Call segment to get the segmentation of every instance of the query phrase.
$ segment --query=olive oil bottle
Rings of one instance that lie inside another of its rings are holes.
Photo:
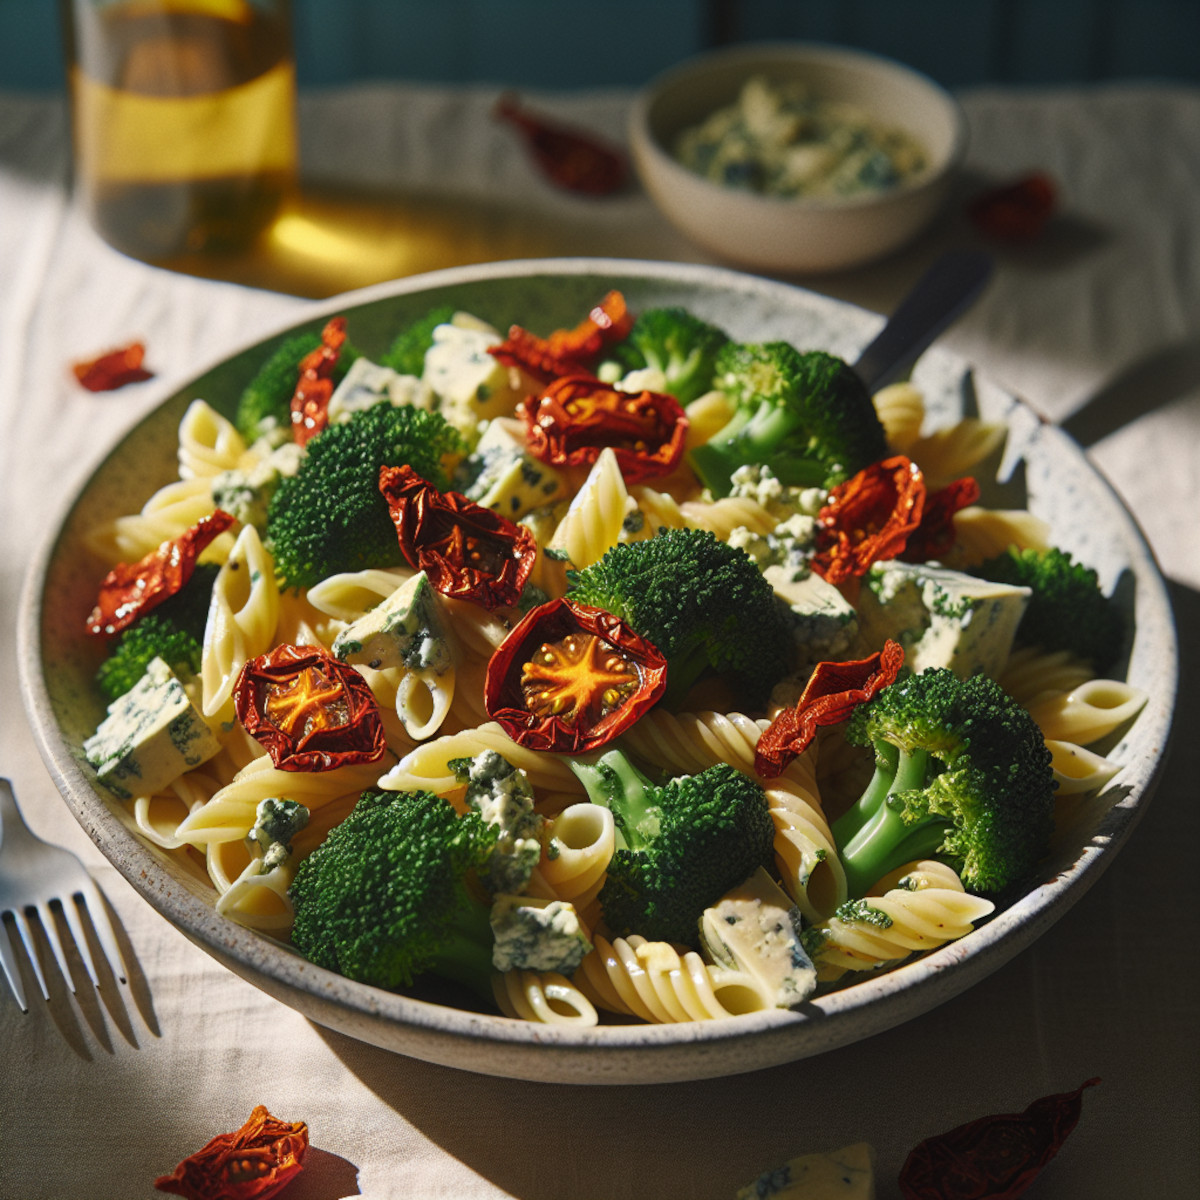
[[[108,242],[132,256],[151,261],[183,254],[230,251],[246,247],[271,219],[295,183],[297,161],[294,64],[288,0],[63,0],[67,48],[76,187],[95,227]]]

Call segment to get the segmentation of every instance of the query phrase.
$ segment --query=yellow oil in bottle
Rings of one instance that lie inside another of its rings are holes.
[[[77,184],[95,228],[114,246],[138,258],[156,260],[183,253],[237,250],[247,245],[269,222],[293,186],[296,177],[295,78],[286,4],[263,8],[246,0],[124,0],[100,5],[73,0],[69,70]]]

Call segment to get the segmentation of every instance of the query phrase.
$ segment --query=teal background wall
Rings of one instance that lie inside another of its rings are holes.
[[[1200,82],[1200,0],[587,0],[294,0],[299,79],[302,87],[317,87],[370,79],[463,82],[566,89],[640,84],[660,69],[707,47],[733,41],[778,38],[822,40],[864,48],[903,60],[952,88],[989,83],[1048,84],[1134,79]],[[0,57],[0,89],[48,91],[62,87],[58,5],[52,0],[0,0],[4,52]]]

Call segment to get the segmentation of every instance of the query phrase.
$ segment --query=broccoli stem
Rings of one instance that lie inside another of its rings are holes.
[[[899,796],[905,791],[922,789],[926,786],[930,755],[923,749],[905,750],[882,740],[875,743],[876,757],[875,773],[859,801],[834,823],[833,831],[846,877],[850,897],[861,897],[883,876],[908,862],[932,855],[940,848],[951,822],[934,814],[916,823],[903,819],[904,805]]]
[[[644,849],[659,833],[659,809],[648,801],[647,789],[653,787],[652,781],[635,767],[621,750],[610,750],[591,762],[578,758],[568,759],[568,764],[583,784],[590,800],[610,809],[614,816],[618,846],[632,850]]]
[[[799,415],[787,406],[764,400],[756,409],[748,405],[739,409],[727,424],[709,440],[691,450],[691,462],[700,479],[718,498],[729,494],[731,487],[729,480],[734,470],[746,464],[767,464],[780,481],[790,486],[819,486],[824,480],[828,471],[821,463],[797,453],[790,445],[784,453],[780,449],[800,426]]]
[[[493,937],[488,906],[471,896],[460,911],[461,917],[457,922],[455,930],[448,935],[431,961],[429,971],[459,983],[490,1003],[493,999],[491,980],[493,972],[492,957]]]

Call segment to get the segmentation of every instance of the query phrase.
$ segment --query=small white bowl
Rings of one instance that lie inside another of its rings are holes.
[[[922,74],[893,61],[859,51],[806,43],[770,43],[736,46],[693,58],[659,76],[640,94],[631,113],[629,133],[634,163],[644,186],[667,218],[695,242],[734,264],[775,273],[822,272],[860,265],[885,255],[913,239],[937,215],[965,151],[967,124],[953,96]],[[903,129],[920,142],[927,155],[926,167],[908,181],[889,191],[836,198],[779,198],[721,186],[694,173],[675,158],[671,149],[678,134],[735,100],[745,80],[759,74],[778,81],[804,80],[819,97],[855,104],[885,124]]]

